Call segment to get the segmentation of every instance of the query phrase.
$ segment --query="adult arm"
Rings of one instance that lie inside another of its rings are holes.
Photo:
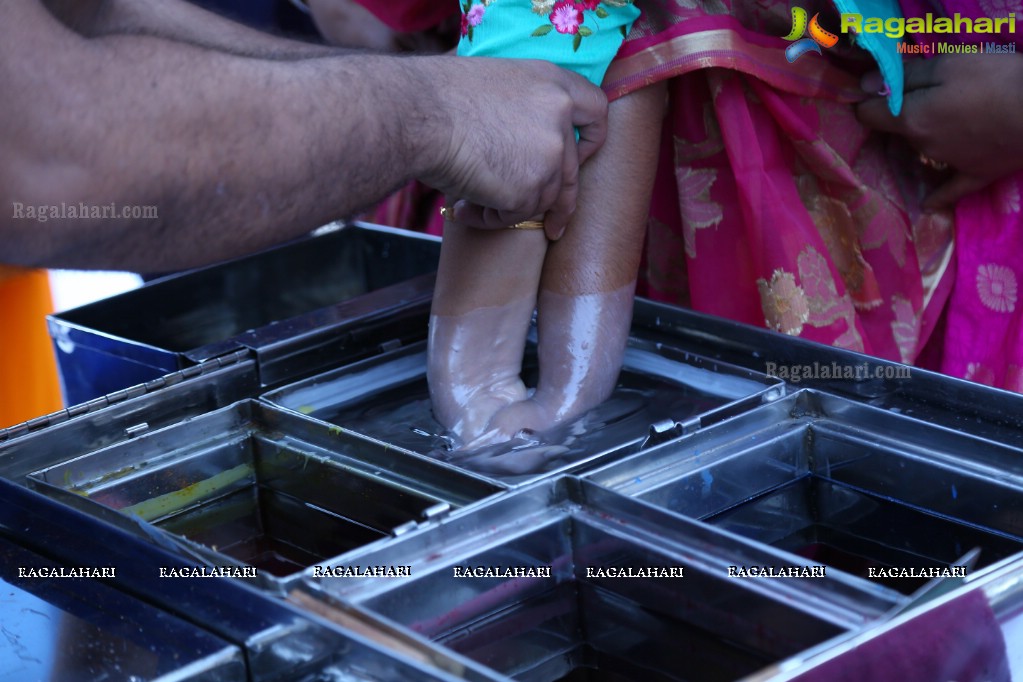
[[[545,211],[561,196],[562,177],[575,153],[572,125],[581,121],[591,135],[603,139],[607,100],[580,77],[545,63],[440,57],[402,58],[352,54],[285,61],[247,57],[148,35],[111,34],[88,38],[68,28],[35,0],[10,0],[0,5],[0,93],[7,104],[0,112],[0,262],[69,267],[111,267],[141,271],[176,269],[234,256],[299,235],[326,222],[357,213],[412,177],[520,220]],[[158,219],[36,220],[15,217],[14,206],[49,206],[63,204],[156,206]],[[520,107],[507,107],[495,96],[497,89]]]
[[[874,97],[860,104],[857,112],[860,120],[869,127],[902,135],[926,158],[949,165],[949,179],[924,201],[925,208],[935,209],[954,205],[959,198],[984,187],[998,178],[1023,169],[1023,54],[977,54],[973,55],[951,55],[905,62],[905,98],[901,116],[892,116],[883,97]],[[881,87],[881,75],[874,73],[864,77],[864,89],[875,94]]]

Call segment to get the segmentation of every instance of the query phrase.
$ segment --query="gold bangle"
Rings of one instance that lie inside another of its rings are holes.
[[[527,220],[508,226],[507,229],[534,230],[543,229],[544,225],[543,221],[531,220]],[[447,221],[454,222],[454,212],[452,207],[442,206],[439,210],[441,217]]]
[[[508,229],[534,230],[539,229],[543,229],[544,225],[543,221],[531,220],[527,220],[508,226]]]

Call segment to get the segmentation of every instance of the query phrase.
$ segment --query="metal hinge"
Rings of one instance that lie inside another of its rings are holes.
[[[243,349],[220,356],[163,376],[145,383],[132,386],[80,404],[9,427],[0,430],[0,443],[88,414],[125,401],[139,397],[205,374],[249,359],[250,350]]]
[[[700,429],[702,425],[699,417],[693,417],[686,420],[678,421],[667,419],[656,422],[649,426],[648,434],[639,449],[647,449],[690,434]]]

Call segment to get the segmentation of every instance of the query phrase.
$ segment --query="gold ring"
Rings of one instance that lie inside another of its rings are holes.
[[[453,209],[446,206],[442,206],[439,210],[441,217],[449,221],[454,222]]]
[[[531,220],[527,220],[508,226],[508,229],[534,230],[539,229],[543,229],[544,225],[543,221]]]

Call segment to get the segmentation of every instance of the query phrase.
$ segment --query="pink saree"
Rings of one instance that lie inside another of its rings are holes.
[[[863,98],[858,77],[874,65],[864,51],[843,45],[787,63],[784,53],[791,20],[787,1],[749,3],[729,0],[646,0],[638,5],[644,10],[603,81],[611,99],[658,81],[668,81],[669,99],[638,294],[824,343],[933,369],[991,385],[1023,391],[1023,341],[1016,285],[1023,273],[1023,219],[1020,212],[1021,176],[1010,177],[961,201],[954,212],[923,214],[919,203],[941,180],[904,141],[866,131],[856,120],[853,105]],[[438,230],[437,201],[406,192],[381,208],[373,218],[390,224]],[[1002,16],[1019,0],[949,0],[951,11]],[[822,25],[838,29],[838,15],[828,4],[820,3]],[[932,10],[929,2],[914,0],[921,8],[906,3],[906,14]]]
[[[914,362],[933,332],[951,288],[952,216],[922,215],[917,207],[929,184],[912,151],[868,133],[855,119],[853,104],[863,98],[858,76],[872,65],[863,53],[837,48],[823,57],[811,54],[790,64],[783,55],[791,19],[787,3],[753,7],[746,3],[709,3],[649,2],[643,6],[646,32],[634,30],[605,79],[605,88],[616,97],[653,80],[668,78],[671,100],[665,132],[665,149],[650,217],[645,277],[647,296],[789,334],[898,361]],[[837,16],[822,15],[825,25],[838,26]]]

